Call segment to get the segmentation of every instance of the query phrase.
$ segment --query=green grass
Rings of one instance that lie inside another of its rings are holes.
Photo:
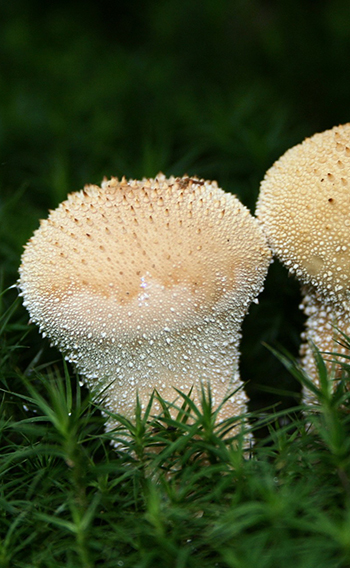
[[[27,329],[11,322],[19,308],[17,301],[2,317],[1,360],[13,370],[6,381],[3,370],[1,426],[0,491],[0,566],[47,567],[63,566],[74,567],[114,566],[137,567],[250,567],[257,563],[263,566],[347,567],[350,562],[350,445],[349,392],[345,389],[347,369],[345,364],[344,379],[332,395],[322,357],[319,361],[322,384],[317,394],[319,405],[302,415],[300,407],[281,410],[271,408],[249,416],[253,432],[268,431],[252,448],[245,447],[243,434],[222,438],[232,424],[216,425],[208,393],[204,392],[201,406],[197,408],[184,394],[184,404],[175,420],[165,412],[160,417],[150,417],[148,408],[143,415],[137,406],[135,425],[123,420],[122,432],[104,433],[104,421],[92,397],[61,361],[40,366],[35,359],[22,371],[19,366],[28,338]],[[308,380],[289,355],[278,355],[286,366],[304,385]],[[124,450],[116,453],[109,441],[118,439],[121,433],[128,438]]]
[[[233,424],[215,425],[208,392],[197,409],[183,395],[184,407],[175,421],[170,419],[165,406],[162,417],[139,415],[134,426],[122,419],[124,432],[105,433],[103,417],[93,394],[86,391],[72,369],[29,322],[15,288],[23,246],[49,209],[86,183],[99,183],[104,175],[135,177],[187,173],[217,180],[223,188],[236,194],[253,211],[263,173],[286,149],[308,136],[349,120],[349,3],[345,0],[326,1],[296,0],[286,2],[207,0],[126,2],[51,2],[44,6],[39,0],[18,0],[0,4],[0,270],[1,274],[0,367],[0,568],[115,567],[137,568],[278,568],[347,568],[350,564],[350,459],[348,365],[343,365],[345,375],[334,395],[321,356],[316,353],[321,381],[317,408],[304,410],[299,404],[301,385],[311,386],[297,364],[302,322],[299,286],[277,262],[272,265],[258,306],[253,304],[243,326],[241,373],[251,400],[250,414],[241,420],[252,425],[255,447],[246,449],[241,436],[223,440],[222,433]],[[126,432],[128,441],[124,452],[116,452],[109,442]]]

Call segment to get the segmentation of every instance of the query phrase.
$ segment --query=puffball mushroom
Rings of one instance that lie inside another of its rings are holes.
[[[213,402],[216,408],[227,395],[242,386],[238,370],[240,326],[249,306],[261,290],[271,255],[258,223],[236,197],[223,191],[216,183],[188,177],[167,179],[160,173],[155,179],[131,180],[113,178],[100,186],[88,185],[82,191],[73,193],[43,221],[25,247],[20,268],[19,287],[31,319],[83,376],[88,386],[101,394],[102,405],[109,411],[133,418],[137,395],[144,408],[155,388],[165,400],[172,401],[179,398],[175,388],[187,393],[193,388],[192,397],[198,402],[202,386],[210,383]],[[247,397],[242,387],[225,405],[220,415],[221,419],[245,412]],[[159,412],[161,408],[156,398],[151,411]],[[106,426],[111,429],[115,424],[111,419]]]
[[[319,382],[312,345],[316,345],[321,352],[349,354],[348,350],[339,344],[339,330],[350,336],[350,127],[349,123],[315,135],[289,150],[269,169],[262,183],[256,213],[274,253],[304,285],[302,307],[308,318],[303,336],[305,342],[301,349],[302,365],[317,386]],[[340,369],[333,357],[328,355],[328,368],[339,375]],[[306,401],[313,402],[313,396],[305,394]]]

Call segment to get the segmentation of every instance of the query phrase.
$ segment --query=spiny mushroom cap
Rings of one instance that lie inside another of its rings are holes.
[[[216,183],[187,177],[166,179],[162,174],[155,179],[138,181],[113,178],[102,183],[102,187],[92,185],[79,192],[70,194],[66,200],[43,221],[26,246],[22,257],[19,286],[31,318],[40,328],[90,382],[107,377],[115,379],[121,388],[133,387],[133,393],[144,386],[150,393],[155,386],[161,393],[173,379],[177,388],[193,386],[195,372],[206,381],[220,371],[221,359],[225,361],[224,378],[233,373],[232,360],[228,370],[227,353],[237,348],[240,324],[251,302],[261,289],[270,259],[270,253],[263,235],[256,221],[238,199],[218,188]],[[121,395],[134,409],[135,399],[128,392]]]
[[[313,286],[333,303],[348,304],[349,296],[350,268],[350,123],[315,135],[289,150],[269,169],[262,183],[256,211],[274,253],[300,280]]]

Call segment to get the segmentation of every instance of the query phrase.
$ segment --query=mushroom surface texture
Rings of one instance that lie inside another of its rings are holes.
[[[303,336],[305,343],[301,349],[302,365],[317,386],[319,381],[313,353],[312,342],[322,352],[326,352],[327,365],[336,379],[342,370],[337,364],[342,358],[336,358],[328,353],[350,354],[347,348],[338,344],[345,341],[338,330],[350,336],[350,124],[345,124],[315,135],[289,150],[269,169],[262,182],[256,212],[273,252],[296,277],[304,284],[302,308],[308,318]],[[305,400],[312,402],[314,398],[305,394]]]
[[[228,394],[239,389],[220,410],[220,419],[241,414],[246,410],[247,397],[243,389],[238,370],[240,326],[250,304],[261,291],[271,256],[266,240],[256,220],[235,196],[224,192],[216,183],[188,177],[167,179],[160,173],[155,179],[131,180],[113,178],[100,186],[89,185],[79,192],[73,193],[43,221],[25,247],[20,268],[19,287],[31,319],[82,375],[88,386],[101,394],[101,402],[108,411],[133,419],[137,395],[144,409],[154,389],[167,401],[180,400],[175,388],[188,394],[192,388],[192,398],[199,402],[202,385],[210,384],[213,403],[216,408]],[[161,409],[156,397],[151,411],[158,413]],[[110,419],[106,427],[110,429],[116,424]]]

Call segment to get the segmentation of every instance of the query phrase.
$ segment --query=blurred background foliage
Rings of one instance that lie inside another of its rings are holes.
[[[0,258],[5,287],[15,282],[22,247],[49,208],[55,208],[68,192],[79,190],[85,183],[99,183],[104,175],[135,177],[156,175],[160,170],[169,175],[186,173],[217,180],[225,190],[235,193],[253,212],[261,180],[265,172],[284,151],[308,136],[349,120],[350,84],[350,3],[346,0],[191,0],[184,2],[177,0],[62,1],[13,0],[0,3]],[[287,405],[295,401],[281,392],[272,394],[267,389],[296,392],[298,388],[289,375],[261,343],[281,344],[294,354],[298,352],[303,319],[298,307],[300,299],[299,285],[275,262],[271,268],[259,306],[252,306],[244,325],[241,368],[254,408],[265,406],[272,401]],[[38,348],[42,341],[34,331],[27,340]],[[24,307],[20,313],[24,323],[27,317]]]

